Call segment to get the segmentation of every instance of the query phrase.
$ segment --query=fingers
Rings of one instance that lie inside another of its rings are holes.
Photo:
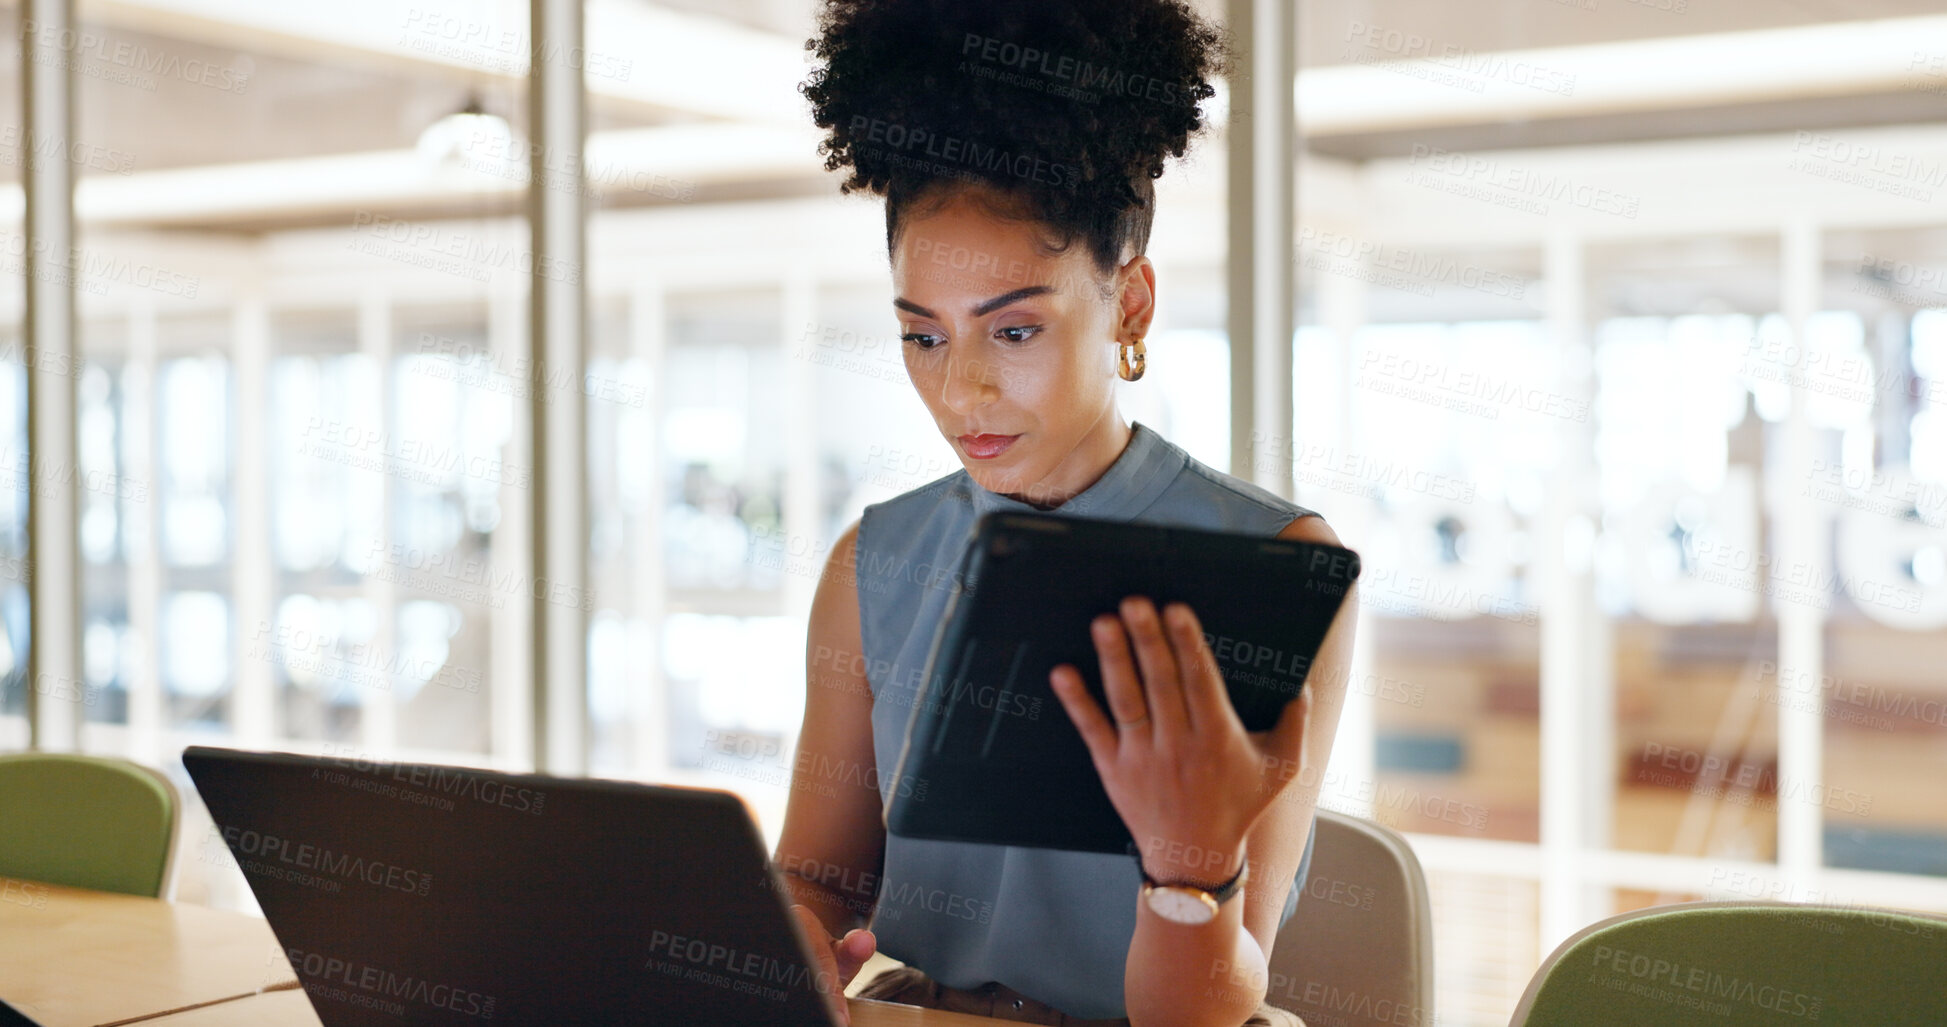
[[[814,987],[822,994],[840,1023],[850,1026],[849,1010],[842,994],[847,979],[841,979],[834,941],[813,910],[801,904],[793,904],[789,910],[798,918],[808,940],[813,961]]]
[[[1091,621],[1091,634],[1098,654],[1104,689],[1111,717],[1117,722],[1120,730],[1129,730],[1120,725],[1129,725],[1138,730],[1148,729],[1143,719],[1152,715],[1144,694],[1144,686],[1129,648],[1121,621],[1110,615],[1101,615]]]
[[[861,928],[850,930],[834,947],[840,985],[848,985],[876,950],[876,937],[871,931]]]
[[[797,917],[810,943],[811,953],[817,964],[814,969],[820,972],[820,978],[836,980],[838,968],[829,933],[812,910],[801,904],[792,904],[790,910]]]
[[[1226,692],[1221,670],[1204,638],[1200,622],[1188,605],[1179,602],[1170,604],[1164,611],[1164,618],[1181,673],[1181,685],[1191,724],[1198,729],[1219,729],[1227,719],[1242,728]]]
[[[1117,729],[1086,689],[1082,676],[1072,664],[1062,664],[1051,671],[1050,678],[1053,689],[1080,733],[1098,769],[1113,764],[1119,740]]]
[[[1189,714],[1185,706],[1176,658],[1154,605],[1147,597],[1131,596],[1124,599],[1121,605],[1122,618],[1129,628],[1142,674],[1141,685],[1158,738],[1180,737],[1190,727]]]

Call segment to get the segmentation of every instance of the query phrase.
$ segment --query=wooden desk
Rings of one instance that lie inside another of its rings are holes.
[[[265,993],[184,1012],[171,1014],[141,1022],[140,1027],[319,1027],[320,1022],[302,991],[298,989]]]
[[[301,991],[292,990],[263,994],[142,1022],[140,1027],[319,1027],[320,1023]],[[987,1018],[853,998],[850,1002],[853,1027],[980,1027],[1005,1022]]]
[[[202,907],[0,878],[0,996],[47,1027],[96,1027],[136,1023],[146,1027],[321,1027],[268,925],[260,918]],[[850,999],[853,1027],[975,1027],[1004,1021],[860,999]]]
[[[297,982],[265,921],[255,917],[205,907],[0,878],[0,995],[27,1015],[51,1027],[93,1027],[253,994],[265,987]]]

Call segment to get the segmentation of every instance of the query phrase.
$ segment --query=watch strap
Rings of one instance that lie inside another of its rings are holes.
[[[1159,881],[1151,877],[1138,857],[1138,868],[1145,885],[1152,888],[1163,887],[1193,888],[1208,893],[1214,901],[1220,904],[1232,897],[1244,884],[1248,876],[1249,860],[1243,860],[1239,869],[1228,881],[1216,886],[1210,886],[1195,882],[1169,882]]]

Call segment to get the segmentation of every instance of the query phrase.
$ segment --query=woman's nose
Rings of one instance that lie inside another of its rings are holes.
[[[958,413],[967,413],[977,406],[993,401],[999,394],[1000,375],[997,367],[975,354],[970,357],[949,357],[941,386],[941,397],[946,406]]]

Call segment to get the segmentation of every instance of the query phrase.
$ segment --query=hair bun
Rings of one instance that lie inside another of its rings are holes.
[[[1042,218],[1071,234],[1087,234],[1143,205],[1167,159],[1184,155],[1191,137],[1205,126],[1199,104],[1215,94],[1211,82],[1224,65],[1220,36],[1181,0],[827,0],[808,50],[821,62],[801,89],[810,102],[813,120],[829,133],[819,148],[828,171],[850,170],[840,189],[886,196],[914,192],[943,181],[985,181],[1010,192],[1031,194]]]

